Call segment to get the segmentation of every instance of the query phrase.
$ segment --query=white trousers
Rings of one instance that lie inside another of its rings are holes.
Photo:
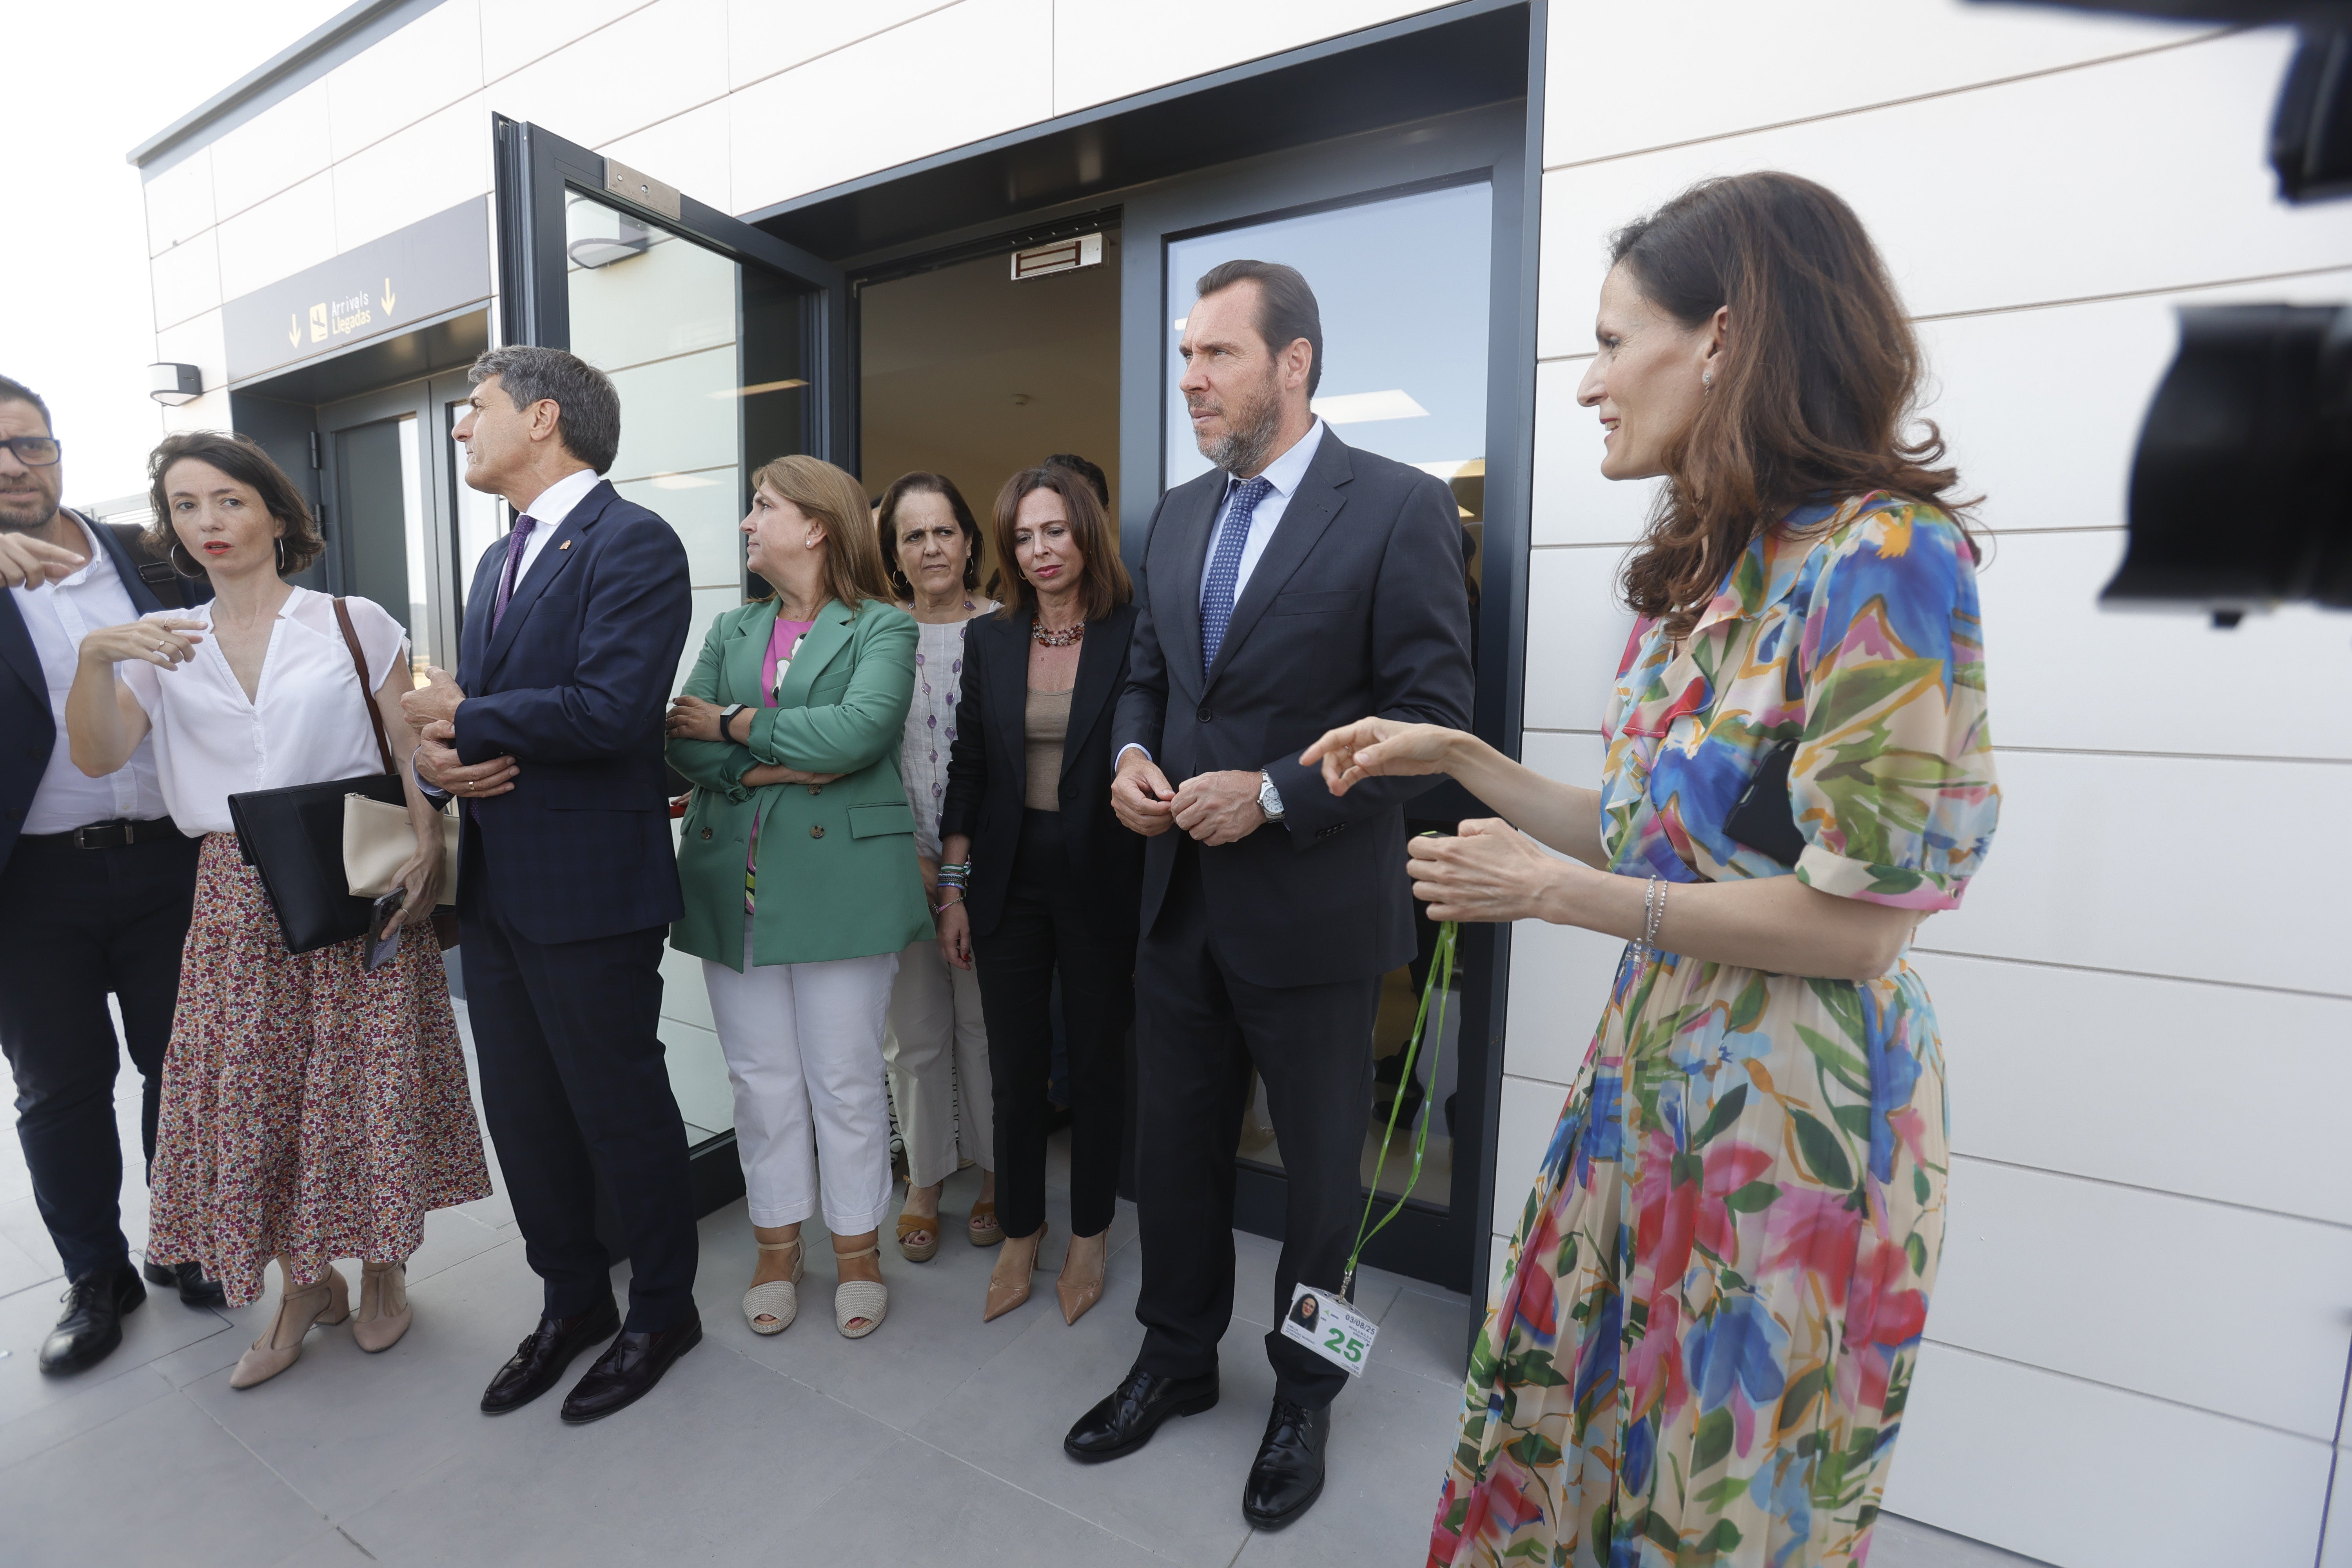
[[[855,1235],[877,1229],[891,1213],[892,1180],[882,1067],[882,1041],[898,953],[817,963],[754,966],[747,916],[743,973],[707,960],[703,966],[717,1031],[733,1084],[736,1133],[746,1180],[750,1217],[756,1226],[800,1224],[817,1211],[821,1169],[825,1228],[836,1235]]]
[[[912,1186],[929,1186],[943,1181],[959,1168],[959,1153],[986,1170],[994,1170],[992,1088],[976,972],[953,968],[942,958],[936,941],[925,938],[900,952],[884,1048]],[[951,1088],[961,1087],[961,1128],[957,1124]]]

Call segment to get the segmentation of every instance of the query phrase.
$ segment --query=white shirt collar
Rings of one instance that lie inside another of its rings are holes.
[[[601,480],[601,477],[591,468],[582,468],[554,482],[541,492],[521,513],[532,517],[542,533],[551,532],[563,522],[570,513]]]
[[[1287,501],[1303,480],[1319,447],[1325,429],[1325,423],[1318,417],[1313,421],[1308,431],[1286,451],[1267,465],[1258,477],[1266,480],[1275,491]],[[1228,489],[1243,481],[1228,475]]]

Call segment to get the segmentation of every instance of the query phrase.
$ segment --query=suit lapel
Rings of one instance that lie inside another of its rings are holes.
[[[1254,568],[1231,618],[1214,667],[1209,672],[1207,683],[1213,685],[1288,578],[1296,573],[1345,503],[1342,488],[1353,478],[1347,449],[1328,428],[1305,479],[1286,506],[1279,523]]]
[[[1126,648],[1125,633],[1131,625],[1133,612],[1122,606],[1089,627],[1087,638],[1081,644],[1079,665],[1074,685],[1069,724],[1063,749],[1062,774],[1066,778],[1087,738],[1110,703],[1105,700],[1111,695],[1113,680]]]
[[[730,640],[722,649],[717,702],[723,707],[735,702],[746,702],[759,707],[766,702],[762,681],[765,649],[771,640],[779,605],[772,599],[738,623]]]
[[[1177,529],[1169,552],[1178,570],[1175,581],[1156,586],[1160,623],[1173,629],[1171,668],[1180,669],[1187,688],[1196,685],[1202,667],[1201,587],[1214,523],[1225,492],[1223,473],[1213,470],[1201,481],[1199,496],[1186,498],[1186,503],[1167,521]]]
[[[48,710],[48,689],[38,656],[12,591],[0,591],[0,658],[22,679],[38,701],[44,713]]]
[[[109,554],[136,613],[141,616],[162,612],[168,607],[139,574],[137,564],[110,527],[85,520],[86,531],[96,536],[100,545]]]
[[[805,707],[809,689],[815,679],[852,641],[855,613],[837,602],[828,601],[819,611],[797,649],[790,655],[790,665],[777,695],[779,707]]]
[[[1025,727],[1028,652],[1034,616],[1034,609],[1003,625],[998,650],[1003,653],[988,672],[990,708],[1004,718],[998,727],[1003,742],[1000,757],[1012,782],[1013,798],[1024,801],[1026,796],[1026,746]]]
[[[486,658],[499,573],[503,563],[505,543],[503,539],[488,547],[478,563],[465,606],[459,646],[458,685],[469,692],[477,689],[476,672],[480,670]]]
[[[579,502],[546,542],[516,588],[490,638],[483,671],[486,677],[495,671],[511,648],[532,606],[557,577],[570,565],[574,552],[570,547],[578,542],[616,495],[609,482],[601,480]],[[495,612],[495,586],[492,591],[491,606]]]

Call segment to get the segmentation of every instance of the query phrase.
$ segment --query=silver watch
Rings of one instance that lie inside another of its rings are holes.
[[[1281,822],[1284,817],[1284,806],[1277,790],[1269,774],[1262,772],[1260,777],[1260,786],[1257,796],[1257,802],[1265,817],[1271,822]]]

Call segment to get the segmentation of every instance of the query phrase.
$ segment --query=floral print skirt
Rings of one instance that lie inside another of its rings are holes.
[[[201,1262],[236,1306],[259,1299],[269,1258],[289,1257],[299,1279],[317,1280],[333,1259],[404,1260],[421,1244],[425,1212],[481,1198],[491,1192],[445,973],[429,926],[406,930],[395,960],[372,974],[363,968],[364,937],[299,955],[286,952],[268,894],[230,833],[205,837],[163,1080],[151,1199],[150,1259]]]
[[[1926,990],[1907,964],[1870,984],[1802,979],[1665,954],[1653,966],[1622,963],[1608,1011],[1551,1140],[1469,1370],[1459,1443],[1440,1496],[1428,1560],[1433,1564],[1553,1563],[1640,1568],[1703,1563],[1771,1568],[1864,1564],[1921,1334],[1942,1237],[1948,1139],[1940,1045]]]

